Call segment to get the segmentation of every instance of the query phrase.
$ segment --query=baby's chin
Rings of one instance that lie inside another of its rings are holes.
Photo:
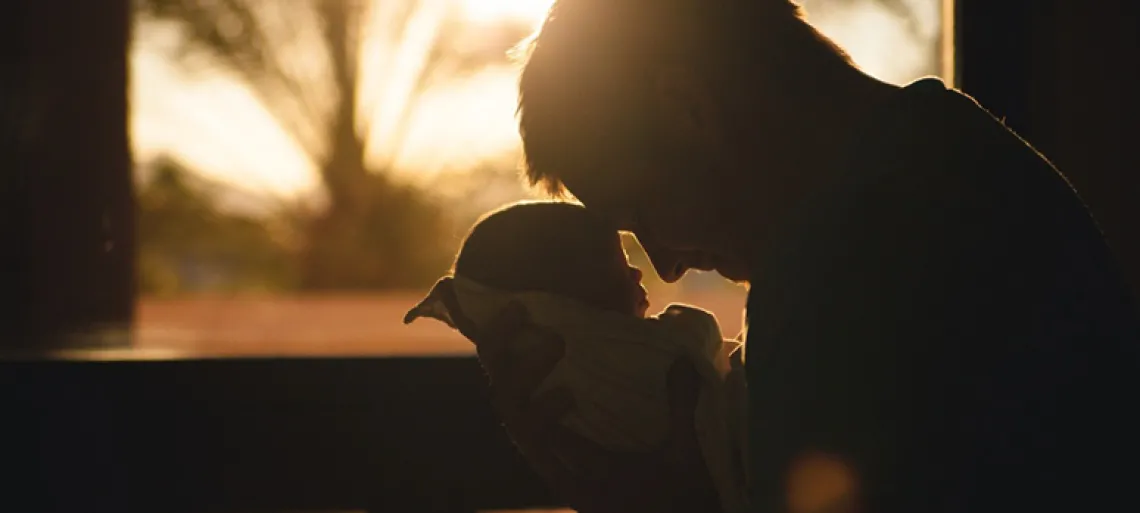
[[[649,301],[646,299],[642,299],[634,309],[635,315],[640,318],[645,318],[648,313],[650,305]]]

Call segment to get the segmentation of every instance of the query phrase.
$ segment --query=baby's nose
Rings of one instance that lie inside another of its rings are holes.
[[[630,266],[630,273],[634,280],[640,282],[643,277],[643,273],[638,267]]]

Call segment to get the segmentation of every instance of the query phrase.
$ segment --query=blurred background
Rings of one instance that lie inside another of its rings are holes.
[[[0,293],[7,296],[0,314],[0,410],[6,414],[0,452],[5,484],[2,511],[221,512],[346,510],[464,512],[522,509],[558,503],[521,460],[485,399],[485,377],[466,340],[437,323],[400,324],[402,315],[448,267],[463,235],[478,215],[505,202],[532,196],[517,178],[518,141],[513,118],[517,69],[505,52],[537,27],[550,0],[14,0],[0,9],[0,44],[8,51],[0,78]],[[1131,133],[1140,109],[1132,82],[1118,78],[1140,54],[1139,2],[1057,0],[805,0],[809,17],[872,74],[898,84],[934,74],[962,87],[1053,159],[1090,204],[1134,286],[1140,286],[1140,173]],[[685,301],[716,311],[727,337],[739,331],[744,291],[713,275],[697,273],[669,286],[647,275],[653,302]],[[626,242],[634,263],[648,267],[636,243]],[[72,355],[60,348],[104,348]]]
[[[510,201],[538,196],[519,179],[520,144],[514,118],[518,65],[507,58],[508,50],[539,26],[551,0],[134,0],[129,72],[130,129],[137,208],[137,304],[134,343],[138,348],[192,356],[380,355],[469,354],[472,348],[459,335],[431,321],[403,326],[402,315],[449,266],[462,238],[479,214]],[[899,85],[932,74],[953,82],[953,49],[945,0],[806,0],[809,19],[848,50],[859,65],[877,77]],[[714,274],[692,273],[676,284],[665,284],[650,272],[645,283],[657,308],[672,300],[697,304],[717,312],[728,338],[739,332],[745,291]],[[635,240],[626,244],[634,264],[650,268]]]

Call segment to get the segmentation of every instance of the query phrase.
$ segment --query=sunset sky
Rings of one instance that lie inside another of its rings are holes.
[[[139,27],[132,53],[132,136],[137,160],[142,163],[161,153],[173,154],[207,176],[251,190],[283,197],[305,195],[317,186],[313,164],[279,127],[242,83],[222,73],[189,76],[164,57],[160,47],[175,35],[155,27]],[[453,80],[430,89],[414,107],[409,135],[403,148],[399,148],[398,168],[412,178],[446,170],[464,169],[485,161],[500,159],[512,162],[517,156],[518,138],[514,118],[516,69],[503,65],[490,67],[461,80]],[[865,70],[885,80],[902,84],[924,75],[939,74],[936,57],[940,51],[940,16],[944,0],[908,0],[921,23],[909,31],[893,15],[866,3],[841,8],[827,0],[806,0],[810,20],[845,47]],[[437,0],[462,2],[463,14],[470,24],[497,23],[510,18],[538,26],[551,0]],[[377,102],[401,102],[407,91],[401,91],[401,66],[414,66],[415,58],[394,61],[394,69],[385,69],[372,88]],[[377,126],[382,130],[393,123],[383,115],[394,110],[381,108]],[[430,30],[410,31],[408,38],[432,36]],[[394,151],[377,145],[372,152]],[[374,62],[366,53],[365,62]]]

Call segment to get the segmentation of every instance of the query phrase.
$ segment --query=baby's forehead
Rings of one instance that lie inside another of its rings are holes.
[[[465,250],[497,256],[498,259],[515,260],[529,260],[530,264],[555,263],[564,269],[580,265],[596,267],[596,262],[610,263],[625,256],[618,231],[604,219],[580,204],[554,202],[521,203],[505,208],[482,219],[469,235]]]
[[[598,243],[578,244],[570,237],[565,238],[565,244],[554,247],[554,253],[559,255],[559,261],[564,262],[569,267],[587,267],[573,265],[578,264],[599,262],[606,263],[614,263],[618,258],[625,259],[626,254],[619,238],[615,231],[612,243],[602,244]]]
[[[568,234],[578,237],[599,240],[610,237],[617,231],[612,225],[612,220],[603,209],[593,209],[581,204],[564,204],[557,208],[543,208],[550,205],[521,205],[509,211],[502,213],[499,228],[511,231]]]

